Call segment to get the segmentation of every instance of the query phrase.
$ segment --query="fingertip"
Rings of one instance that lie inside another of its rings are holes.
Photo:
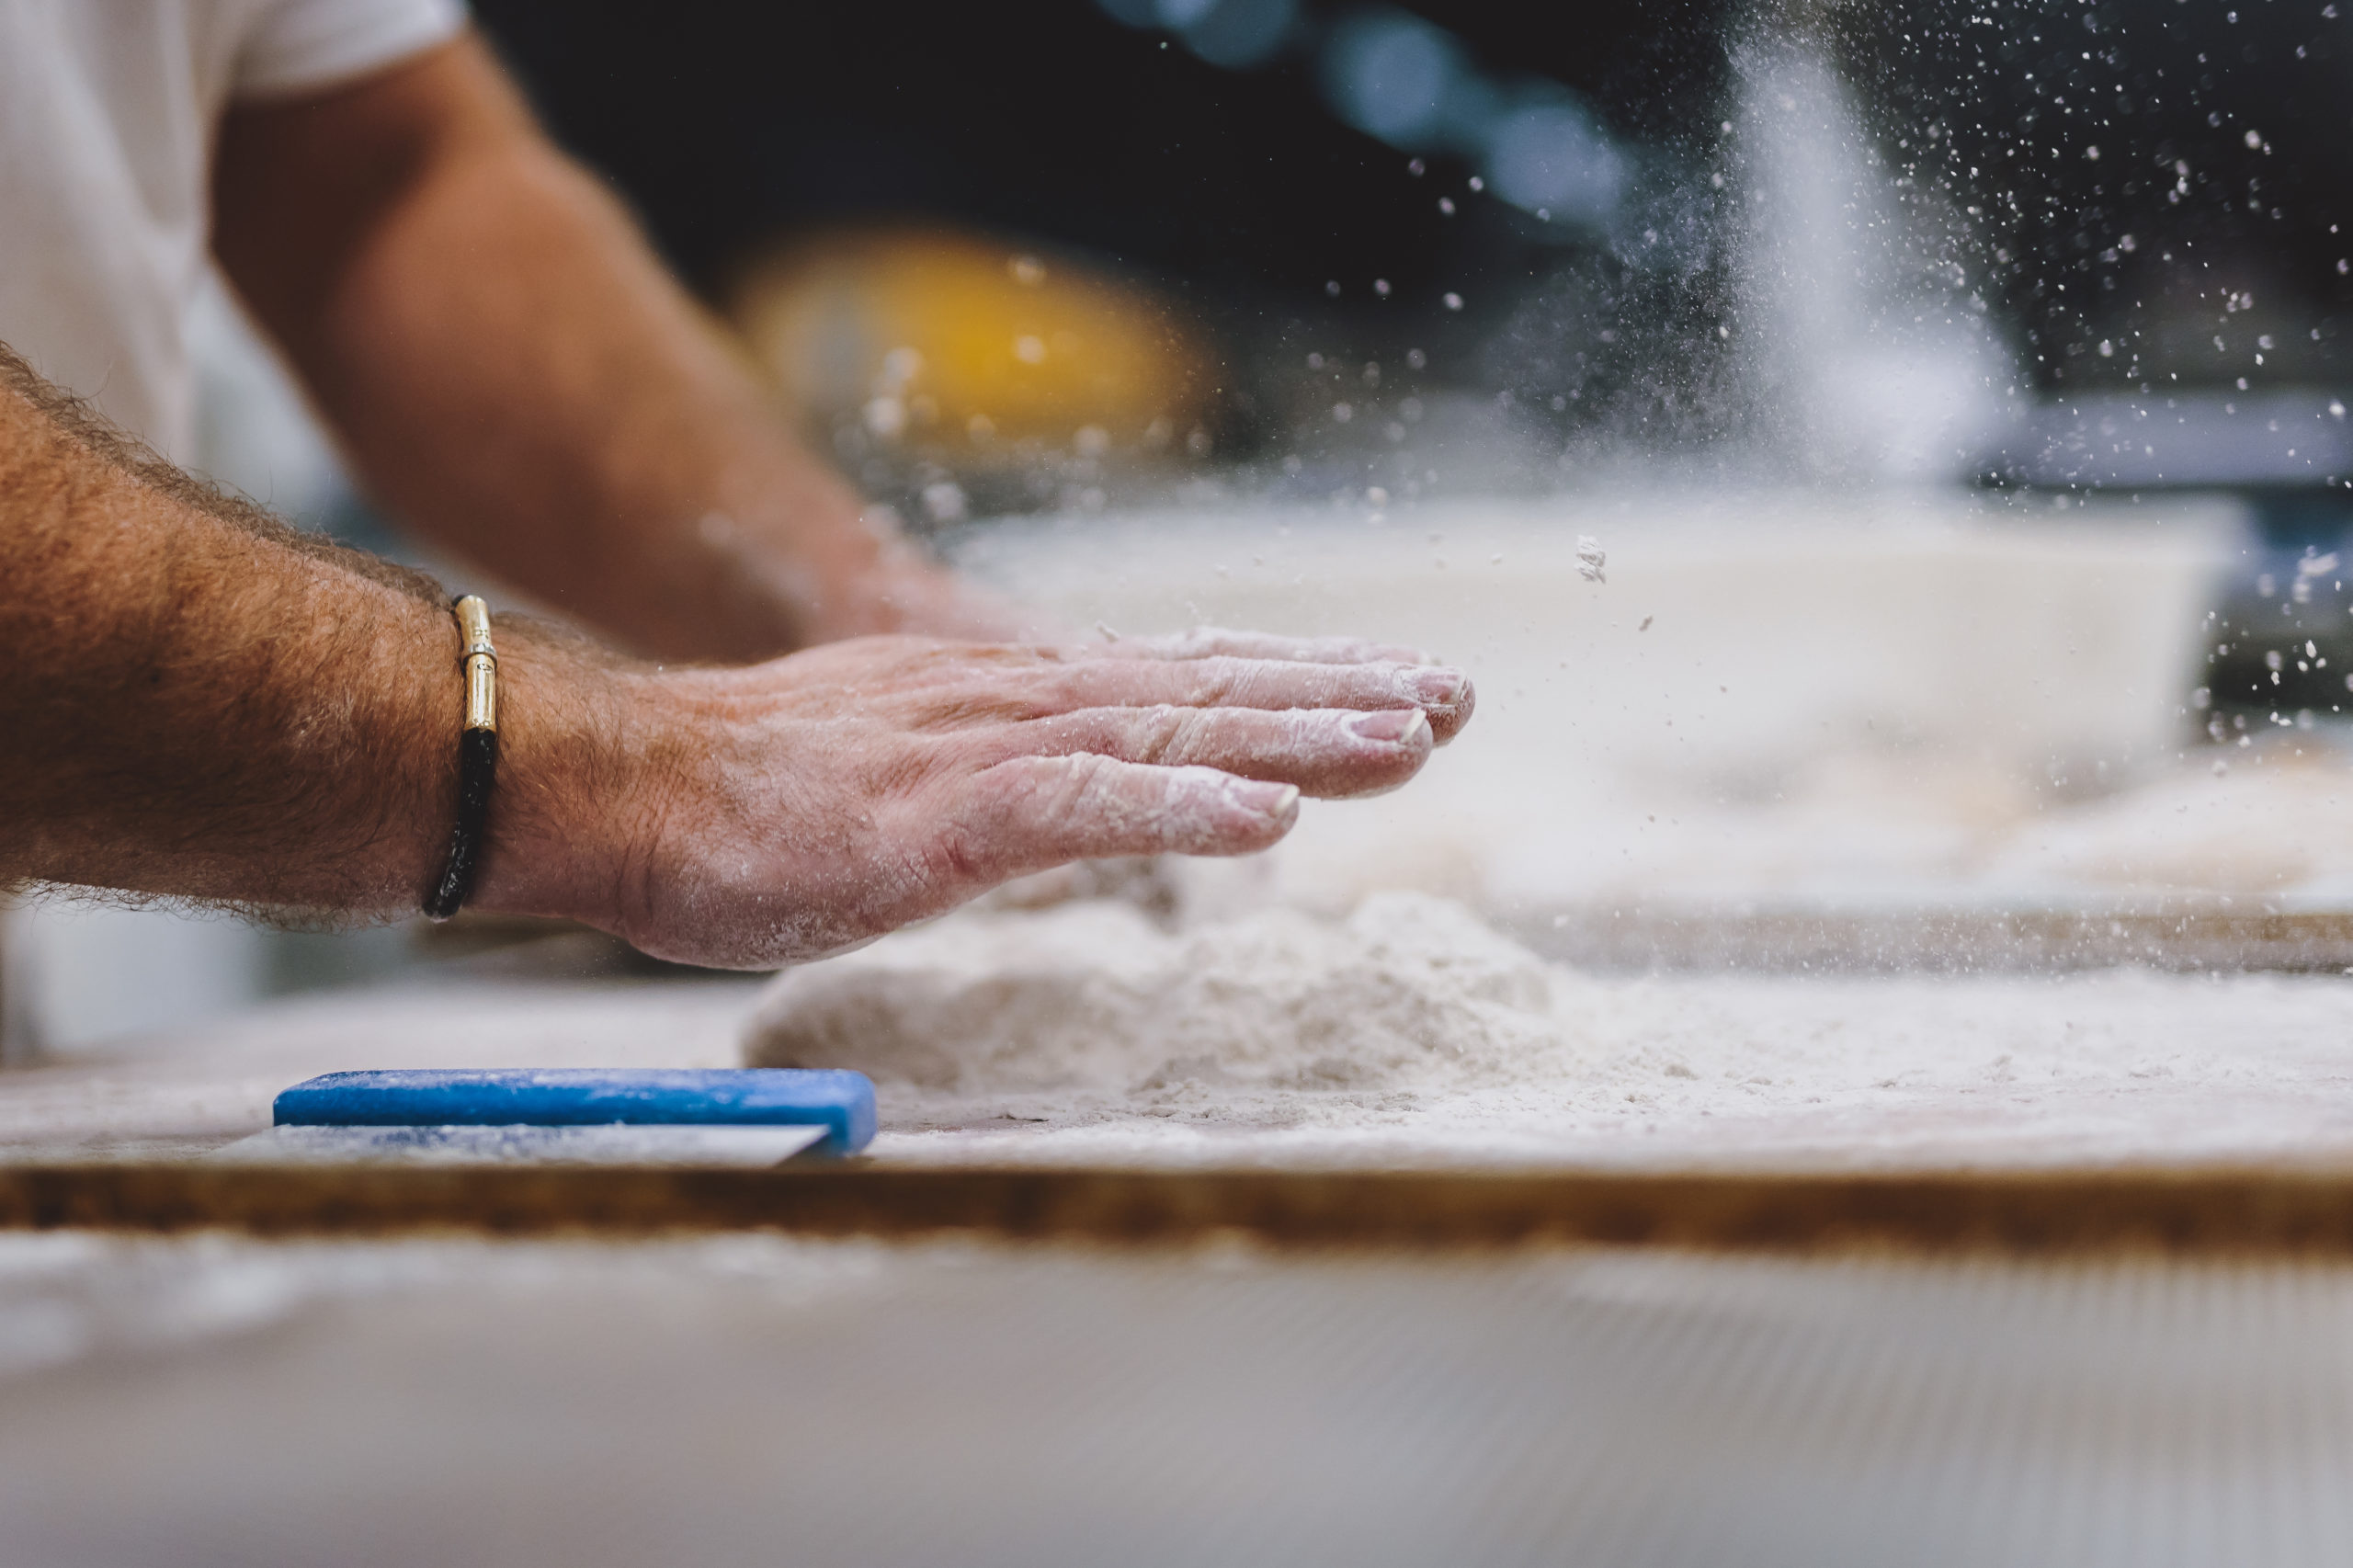
[[[1247,803],[1268,820],[1279,823],[1285,831],[1297,820],[1302,792],[1297,786],[1286,783],[1276,785],[1254,785],[1249,789],[1257,797]]]
[[[1475,709],[1476,698],[1474,685],[1465,676],[1456,699],[1445,708],[1429,710],[1436,744],[1441,745],[1449,744],[1469,722]]]
[[[1466,673],[1448,665],[1408,668],[1398,676],[1398,685],[1403,693],[1429,717],[1437,744],[1448,744],[1467,722],[1475,704],[1475,689]]]
[[[1204,767],[1176,769],[1164,830],[1168,834],[1167,847],[1188,853],[1212,855],[1248,854],[1263,849],[1283,837],[1297,822],[1302,791],[1293,784],[1250,779]]]
[[[1417,668],[1404,677],[1404,684],[1418,702],[1425,707],[1451,707],[1460,703],[1469,692],[1471,684],[1467,676],[1458,669],[1434,665]]]
[[[1302,791],[1294,785],[1242,781],[1229,796],[1241,810],[1232,835],[1206,852],[1213,854],[1248,854],[1262,851],[1286,836],[1298,822]]]
[[[1431,729],[1427,713],[1419,706],[1406,709],[1376,710],[1353,717],[1347,721],[1347,729],[1359,739],[1408,750],[1426,749],[1430,741]]]

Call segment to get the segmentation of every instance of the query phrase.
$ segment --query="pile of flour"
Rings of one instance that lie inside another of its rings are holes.
[[[1561,1045],[1556,992],[1570,978],[1487,926],[1461,904],[1412,892],[1370,897],[1343,921],[1281,907],[1170,935],[1131,902],[1092,900],[1034,912],[963,914],[834,960],[787,971],[766,992],[747,1036],[745,1056],[752,1065],[856,1068],[885,1083],[955,1096],[1086,1092],[1150,1096],[1204,1084],[1230,1089],[1386,1091],[1456,1084],[1520,1070]]]
[[[1449,900],[1388,892],[1336,919],[1284,907],[1211,915],[1172,934],[1127,899],[1096,899],[1030,911],[972,909],[776,979],[760,996],[743,1045],[752,1064],[853,1067],[875,1077],[883,1127],[873,1152],[888,1161],[1134,1163],[1565,1163],[1672,1166],[1788,1160],[1847,1166],[2353,1156],[2353,1062],[2342,1027],[2353,983],[2342,976],[2177,974],[2125,969],[2052,975],[1588,974],[1543,962]]]

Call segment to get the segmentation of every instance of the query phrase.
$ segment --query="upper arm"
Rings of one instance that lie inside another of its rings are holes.
[[[225,117],[212,169],[213,250],[240,293],[271,333],[293,347],[304,337],[345,268],[363,251],[371,230],[434,173],[453,160],[540,140],[529,110],[485,46],[470,33],[381,71],[314,93],[235,104]]]

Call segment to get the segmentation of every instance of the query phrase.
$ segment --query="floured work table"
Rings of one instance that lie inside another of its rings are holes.
[[[764,1171],[233,1168],[212,1155],[265,1122],[276,1090],[313,1073],[362,1065],[732,1065],[752,984],[463,980],[288,1002],[175,1038],[0,1076],[0,1560],[32,1564],[288,1563],[465,1562],[1349,1562],[1630,1561],[1704,1563],[2323,1562],[2353,1550],[2353,1138],[2338,977],[2114,970],[2056,975],[1627,975],[1597,983],[1578,1084],[1548,1102],[1511,1080],[1390,1104],[1195,1085],[1040,1113],[1037,1096],[881,1085],[884,1132],[859,1163]],[[1886,1079],[1887,1049],[1909,1028],[1917,1078]]]
[[[1189,1242],[1231,1232],[1285,1244],[1472,1246],[1585,1242],[1763,1249],[1847,1246],[2339,1251],[2353,1249],[2353,1055],[2340,1034],[2345,983],[2334,975],[2099,971],[2041,976],[1642,976],[1616,983],[1625,997],[1703,996],[1699,1035],[1752,1025],[1751,1051],[1847,1034],[1870,1042],[1899,1019],[1952,1054],[1950,1075],[1913,1085],[1884,1080],[1881,1057],[1782,1051],[1786,1093],[1667,1097],[1721,1070],[1689,1050],[1657,1051],[1655,1009],[1625,1019],[1626,1050],[1589,1062],[1590,1102],[1534,1115],[1524,1085],[1484,1095],[1420,1096],[1414,1109],[1323,1124],[1256,1100],[1229,1122],[1086,1104],[1058,1124],[1015,1090],[948,1101],[883,1080],[881,1135],[869,1157],[756,1170],[428,1169],[248,1166],[221,1152],[268,1123],[271,1096],[300,1078],[358,1066],[733,1066],[755,983],[710,979],[639,982],[453,978],[284,1002],[174,1037],[0,1074],[0,1225],[335,1236],[423,1230],[630,1235],[749,1229],[902,1238],[945,1233],[1092,1242]],[[2020,1048],[2040,1035],[2064,1039],[2065,1078],[2040,1084]],[[2101,1037],[2122,1046],[2113,1062],[2081,1042]]]

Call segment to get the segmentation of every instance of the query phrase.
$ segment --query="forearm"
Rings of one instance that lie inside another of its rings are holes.
[[[316,145],[319,158],[375,145],[356,134],[299,134],[282,117],[342,113],[349,105],[248,111],[230,121],[221,160],[219,248],[233,277],[293,358],[370,487],[402,517],[443,542],[643,651],[673,657],[747,659],[852,631],[891,629],[889,547],[859,525],[858,501],[837,477],[797,446],[749,371],[661,267],[615,202],[539,136],[476,44],[466,43],[367,92],[381,99],[370,120],[428,128],[389,144],[341,221],[289,224],[335,173],[306,168],[289,146]],[[397,113],[404,94],[422,100],[412,114]]]
[[[431,583],[281,528],[254,509],[208,492],[79,414],[0,350],[0,660],[11,673],[0,694],[0,882],[37,880],[284,910],[390,915],[415,910],[448,845],[460,710],[456,630]],[[507,827],[528,833],[547,754],[577,747],[549,733],[547,687],[582,684],[556,672],[585,655],[559,649],[562,664],[533,657],[530,633],[517,631],[511,665],[518,689],[512,790],[500,800]],[[587,699],[568,690],[554,710],[578,710]]]

